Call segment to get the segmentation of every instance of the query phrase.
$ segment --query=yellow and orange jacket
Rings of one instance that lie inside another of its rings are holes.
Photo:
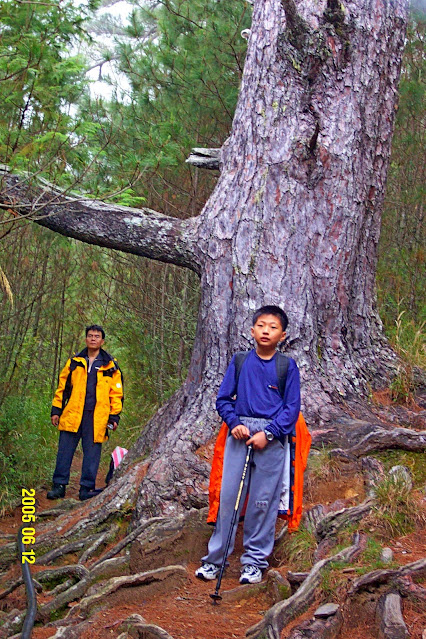
[[[299,414],[293,434],[289,436],[290,452],[290,476],[289,480],[290,490],[289,508],[286,513],[279,512],[278,516],[288,522],[288,532],[297,532],[302,517],[303,485],[304,473],[311,444],[311,437],[302,414]],[[227,437],[229,436],[229,427],[223,423],[218,435],[215,446],[210,477],[209,492],[209,510],[207,518],[207,523],[216,523],[219,506],[223,467],[224,455]]]
[[[86,395],[88,370],[85,355],[85,350],[73,356],[68,360],[59,377],[59,383],[52,404],[52,414],[60,415],[58,430],[73,432],[78,431],[82,418]],[[102,363],[97,372],[96,397],[96,403],[94,411],[94,443],[101,443],[107,440],[107,423],[112,422],[118,423],[120,413],[122,409],[123,399],[123,384],[121,372],[116,361],[105,351],[101,348],[100,355]]]

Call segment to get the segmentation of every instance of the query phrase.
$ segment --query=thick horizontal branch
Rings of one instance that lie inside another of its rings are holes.
[[[187,163],[200,168],[220,170],[220,158],[221,148],[214,148],[210,149],[204,148],[192,148],[189,156],[186,160],[186,164]]]
[[[114,249],[189,268],[200,274],[201,267],[196,253],[197,239],[194,230],[194,219],[182,220],[163,215],[149,209],[138,209],[78,196],[69,197],[51,185],[41,185],[38,180],[12,174],[4,167],[1,171],[0,208],[9,210],[19,218],[31,219],[39,224],[63,235],[89,243]]]

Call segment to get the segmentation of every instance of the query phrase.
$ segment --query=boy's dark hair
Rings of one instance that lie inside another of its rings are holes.
[[[254,326],[261,315],[272,315],[277,317],[280,321],[282,326],[282,330],[285,331],[288,325],[288,318],[286,314],[280,307],[273,305],[265,305],[256,310],[253,315],[252,324]]]
[[[87,338],[87,336],[89,331],[96,331],[101,333],[102,335],[102,339],[105,339],[105,332],[103,328],[99,325],[94,324],[87,327],[86,326],[85,333]]]

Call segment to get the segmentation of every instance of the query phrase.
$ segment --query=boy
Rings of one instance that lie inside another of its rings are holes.
[[[277,306],[268,305],[260,308],[254,313],[251,333],[256,343],[256,348],[249,352],[241,368],[237,382],[235,355],[231,361],[219,390],[216,407],[230,431],[226,443],[219,511],[215,528],[208,546],[208,552],[195,574],[199,579],[210,580],[217,578],[221,566],[247,450],[247,446],[252,445],[253,453],[240,503],[241,508],[249,492],[245,516],[243,540],[245,551],[241,558],[242,567],[240,583],[259,583],[262,579],[263,572],[268,566],[267,559],[273,550],[275,527],[281,493],[288,435],[292,433],[300,410],[300,384],[299,373],[296,363],[289,357],[284,397],[280,395],[276,361],[276,346],[285,338],[288,319],[283,310]],[[235,525],[228,554],[233,550],[236,531]]]

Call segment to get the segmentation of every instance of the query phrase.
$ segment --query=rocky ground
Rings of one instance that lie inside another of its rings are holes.
[[[240,587],[238,555],[241,551],[241,529],[237,537],[237,545],[222,584],[222,601],[215,606],[209,595],[214,592],[215,584],[200,581],[193,576],[211,530],[204,522],[205,511],[193,511],[173,521],[158,516],[139,523],[132,522],[132,504],[122,498],[122,481],[133,481],[136,487],[144,474],[141,469],[118,482],[114,492],[82,504],[77,501],[77,465],[67,499],[53,504],[45,498],[45,487],[36,492],[37,563],[31,569],[37,588],[37,620],[32,635],[33,639],[96,639],[100,638],[225,639],[252,637],[330,639],[334,637],[357,639],[375,639],[379,637],[425,639],[426,574],[425,491],[415,481],[411,494],[419,514],[412,529],[404,535],[390,535],[377,516],[375,487],[388,472],[372,450],[363,450],[358,421],[344,451],[336,441],[329,443],[332,450],[323,459],[320,445],[313,450],[305,484],[305,511],[303,532],[294,534],[291,545],[282,523],[277,525],[277,542],[270,569],[261,585]],[[25,588],[19,581],[21,570],[16,557],[15,539],[21,522],[21,508],[15,509],[0,520],[0,558],[3,572],[0,576],[0,638],[20,636],[26,605]],[[388,430],[389,442],[398,436],[402,446],[417,433],[422,438],[421,421],[416,417],[417,430],[402,428],[390,419]],[[406,445],[403,459],[406,463],[420,452],[407,452]],[[322,612],[317,609],[324,604],[335,604]]]

